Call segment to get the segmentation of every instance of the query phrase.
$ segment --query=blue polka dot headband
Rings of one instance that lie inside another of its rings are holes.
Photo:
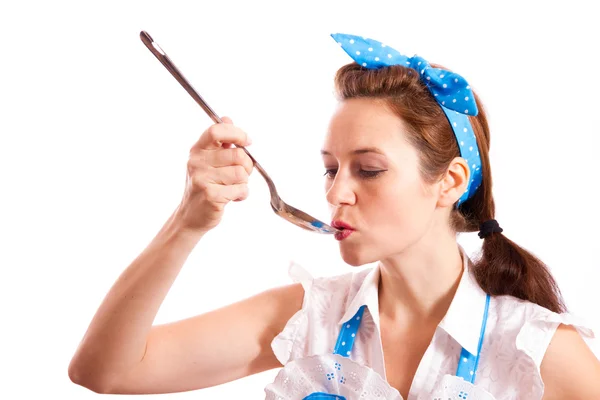
[[[457,206],[472,197],[481,184],[482,179],[481,166],[481,161],[475,135],[468,117],[470,115],[475,116],[479,113],[472,91],[466,80],[458,74],[438,68],[432,68],[426,60],[419,56],[407,57],[401,54],[396,50],[378,41],[359,36],[338,33],[331,35],[348,55],[353,58],[355,62],[367,69],[377,69],[394,65],[402,65],[417,71],[421,80],[427,87],[443,110],[452,128],[459,145],[461,157],[467,161],[471,174],[471,178],[467,188],[459,200]]]

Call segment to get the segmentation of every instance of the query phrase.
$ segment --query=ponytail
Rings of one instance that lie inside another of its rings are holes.
[[[559,289],[553,277],[544,263],[531,253],[516,244],[501,233],[494,233],[488,237],[484,238],[480,256],[474,260],[473,272],[478,283],[485,292],[493,296],[508,295],[535,303],[557,313],[565,312],[566,308]]]

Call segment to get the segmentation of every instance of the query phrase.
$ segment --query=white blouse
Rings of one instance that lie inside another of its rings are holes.
[[[294,281],[302,283],[305,293],[302,309],[293,316],[272,343],[274,354],[284,366],[294,360],[332,354],[341,326],[355,315],[361,306],[366,305],[350,359],[375,371],[385,381],[386,373],[379,326],[378,285],[380,275],[379,266],[333,277],[313,278],[299,265],[291,264],[290,275]],[[570,313],[557,314],[536,304],[508,296],[492,297],[489,306],[486,328],[474,385],[497,400],[510,399],[542,399],[544,387],[540,372],[540,365],[555,331],[560,323],[574,326],[590,346],[595,334],[579,319]],[[477,356],[486,296],[470,272],[471,261],[463,248],[459,245],[465,271],[446,315],[439,325],[417,369],[407,400],[439,398],[441,385],[447,384],[448,376],[455,375],[462,348]]]

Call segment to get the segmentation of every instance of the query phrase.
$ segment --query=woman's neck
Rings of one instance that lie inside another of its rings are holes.
[[[439,236],[435,238],[424,238],[401,254],[380,261],[379,301],[380,314],[382,318],[396,322],[403,326],[430,324],[438,325],[445,315],[457,290],[463,271],[463,262],[459,247],[454,236],[444,237],[442,241]]]

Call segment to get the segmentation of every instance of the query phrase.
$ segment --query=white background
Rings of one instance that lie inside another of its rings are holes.
[[[335,31],[377,38],[407,55],[417,54],[462,74],[484,100],[491,124],[491,158],[498,218],[505,234],[546,261],[563,290],[569,309],[599,327],[599,240],[597,203],[600,90],[598,45],[600,30],[590,2],[571,1],[553,5],[548,2],[439,2],[403,1],[235,2],[75,1],[17,2],[0,5],[0,219],[1,316],[0,398],[35,398],[90,399],[96,395],[69,382],[67,366],[95,311],[113,282],[153,237],[176,206],[182,193],[189,148],[212,122],[138,39],[140,30],[147,30],[218,113],[229,116],[254,139],[250,150],[272,176],[284,200],[328,222],[319,150],[326,126],[335,104],[332,94],[332,75],[350,59],[328,35]],[[250,181],[251,196],[247,201],[228,205],[223,223],[202,240],[191,255],[158,314],[157,323],[188,317],[233,302],[275,285],[288,284],[287,265],[294,259],[316,276],[347,272],[333,239],[301,230],[272,214],[267,187],[256,171]],[[264,398],[263,388],[277,373],[271,371],[204,391],[157,396],[171,399]],[[472,253],[481,243],[474,232],[458,239]]]

